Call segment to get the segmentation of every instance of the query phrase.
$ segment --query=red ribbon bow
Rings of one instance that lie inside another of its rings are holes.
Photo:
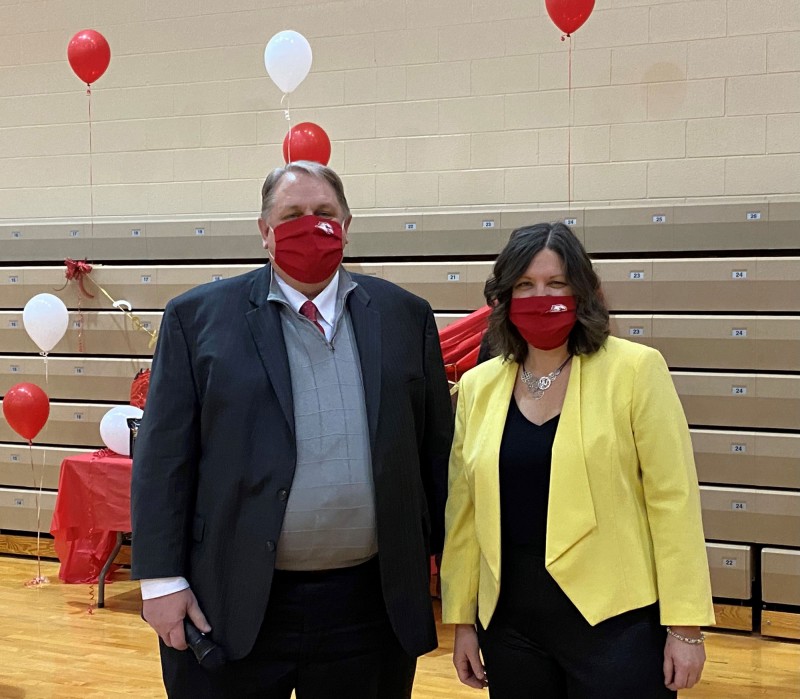
[[[90,299],[95,297],[87,292],[83,284],[83,277],[90,274],[92,270],[92,266],[86,260],[78,261],[66,257],[65,261],[66,269],[65,276],[68,281],[77,280],[81,292]]]

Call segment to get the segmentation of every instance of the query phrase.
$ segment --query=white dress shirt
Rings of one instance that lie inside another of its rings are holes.
[[[330,282],[313,300],[317,310],[317,319],[324,331],[326,339],[330,342],[332,338],[336,309],[336,303],[339,281],[339,274],[337,273]],[[273,278],[277,283],[281,291],[294,311],[300,314],[300,307],[309,299],[301,293],[287,284],[279,275],[273,272]]]
[[[339,281],[338,272],[330,282],[313,300],[317,310],[317,320],[322,327],[328,342],[332,339],[336,308],[336,303]],[[182,577],[171,577],[167,578],[147,579],[140,580],[141,594],[143,600],[151,599],[175,593],[190,587],[188,581]],[[277,274],[272,270],[272,278],[278,285],[290,306],[294,311],[300,314],[300,308],[309,298],[290,286]]]

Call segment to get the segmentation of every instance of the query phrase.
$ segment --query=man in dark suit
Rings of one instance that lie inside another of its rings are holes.
[[[341,182],[333,171],[316,163],[298,162],[273,171],[264,182],[259,228],[271,262],[254,272],[195,288],[168,303],[162,321],[145,415],[137,440],[132,484],[133,577],[142,580],[143,617],[159,633],[164,680],[170,697],[288,699],[293,689],[298,699],[405,699],[410,697],[417,657],[437,646],[429,592],[429,553],[441,550],[447,462],[452,430],[451,408],[434,318],[428,303],[381,279],[349,273],[340,265],[351,217]],[[207,672],[185,648],[184,616],[221,646],[230,660],[219,672]]]

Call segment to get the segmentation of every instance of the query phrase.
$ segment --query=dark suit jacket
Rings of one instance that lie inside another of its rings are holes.
[[[245,656],[251,649],[262,622],[269,595],[278,541],[296,461],[291,381],[278,304],[268,302],[270,266],[194,289],[169,302],[162,321],[145,414],[137,439],[132,485],[133,579],[186,576],[213,629],[213,636],[233,660]],[[447,463],[452,434],[452,415],[436,326],[428,303],[384,280],[353,274],[358,285],[347,301],[360,357],[371,445],[382,588],[392,626],[406,652],[415,657],[437,646],[429,592],[429,552],[441,550]]]

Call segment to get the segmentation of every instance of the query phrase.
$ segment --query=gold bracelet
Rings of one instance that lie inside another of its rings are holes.
[[[701,630],[700,637],[687,637],[679,634],[673,631],[670,626],[666,626],[666,631],[669,635],[675,638],[680,641],[684,642],[688,644],[695,645],[703,644],[705,640],[705,635]]]

